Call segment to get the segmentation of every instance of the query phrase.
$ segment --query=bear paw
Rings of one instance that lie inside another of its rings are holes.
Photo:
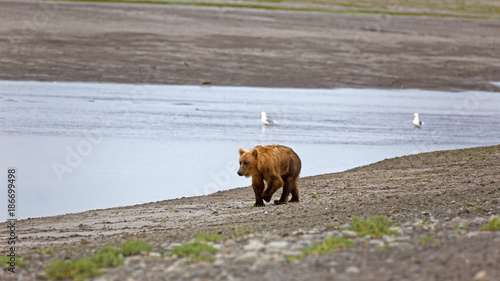
[[[264,194],[262,198],[267,202],[270,202],[271,198],[271,196],[267,194]]]
[[[266,205],[262,202],[256,202],[254,205],[254,207],[263,207]]]

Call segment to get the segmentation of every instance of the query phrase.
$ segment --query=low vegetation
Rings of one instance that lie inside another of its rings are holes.
[[[386,218],[382,216],[374,216],[374,217],[364,220],[359,217],[353,217],[352,221],[348,229],[357,233],[359,237],[364,237],[368,235],[373,238],[380,238],[384,235],[399,235],[399,232],[390,229],[392,223]]]
[[[1,265],[5,265],[11,261],[9,256],[3,255],[4,256],[0,256],[0,261]],[[27,262],[22,259],[23,258],[17,257],[16,258],[16,262],[15,260],[16,266],[20,266],[22,267],[27,265]]]
[[[150,244],[144,241],[133,240],[129,240],[121,245],[118,250],[120,250],[118,251],[124,255],[122,256],[129,256],[141,254],[143,252],[149,252],[153,249],[152,248]]]
[[[304,255],[316,255],[329,254],[333,253],[337,249],[343,249],[355,247],[355,243],[351,239],[334,237],[329,237],[329,238],[320,243],[314,243],[306,248],[302,251]]]
[[[351,239],[343,238],[333,236],[328,238],[322,242],[318,243],[313,243],[309,246],[303,249],[301,255],[290,255],[286,256],[287,261],[291,262],[301,260],[304,256],[315,255],[332,254],[338,249],[346,249],[354,247],[355,243]]]
[[[234,226],[232,230],[231,229],[230,237],[231,239],[235,239],[239,237],[253,233],[253,230],[251,226],[246,226],[241,224],[237,226]]]
[[[76,281],[82,280],[99,275],[101,272],[96,264],[87,258],[85,258],[75,261],[66,260],[66,261],[57,260],[52,262],[50,266],[46,270],[46,275],[48,279],[53,280],[72,279]]]
[[[188,262],[198,262],[202,261],[211,262],[214,260],[214,255],[218,250],[212,246],[206,244],[199,241],[195,241],[178,246],[174,247],[171,253],[180,257],[185,257]]]
[[[123,256],[130,256],[152,251],[151,247],[148,243],[143,241],[129,240],[121,245],[117,248],[110,246],[104,246],[91,256],[80,259],[76,261],[68,260],[54,260],[45,270],[47,279],[52,280],[60,280],[64,279],[83,280],[88,278],[97,276],[102,273],[101,268],[118,266],[123,264],[124,261]]]
[[[487,224],[482,227],[481,226],[481,231],[495,231],[500,230],[500,219],[499,217],[495,217]]]
[[[216,243],[217,242],[221,242],[225,240],[223,236],[214,232],[210,232],[206,233],[200,233],[196,236],[195,240],[199,241],[203,241]]]

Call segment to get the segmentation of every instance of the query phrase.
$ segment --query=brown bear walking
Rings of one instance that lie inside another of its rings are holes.
[[[269,202],[272,196],[279,188],[283,187],[283,192],[280,199],[273,202],[276,204],[287,204],[290,193],[292,194],[291,202],[299,202],[298,181],[301,168],[301,161],[299,157],[291,148],[279,145],[272,145],[270,146],[258,146],[246,152],[240,148],[239,151],[240,156],[239,161],[240,167],[238,171],[238,175],[248,177],[252,176],[252,186],[255,193],[256,200],[255,207],[265,206],[263,200]],[[267,188],[266,190],[264,181],[267,182]]]

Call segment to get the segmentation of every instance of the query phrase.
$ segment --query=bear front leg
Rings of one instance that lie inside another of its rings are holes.
[[[265,206],[265,205],[262,198],[262,194],[264,191],[265,186],[264,182],[261,178],[253,177],[252,178],[252,186],[255,194],[256,202],[254,205],[254,207],[261,207]]]
[[[283,186],[283,180],[280,178],[272,177],[269,181],[267,189],[265,190],[263,195],[262,197],[266,202],[270,202],[272,196],[279,188]]]

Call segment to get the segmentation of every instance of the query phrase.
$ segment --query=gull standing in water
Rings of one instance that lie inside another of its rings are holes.
[[[413,123],[416,128],[421,128],[421,126],[425,123],[420,120],[419,119],[419,115],[418,113],[414,113],[413,115],[414,119],[413,118]]]
[[[271,125],[276,124],[279,122],[272,120],[268,119],[265,112],[261,112],[261,121],[263,124],[264,125]]]

